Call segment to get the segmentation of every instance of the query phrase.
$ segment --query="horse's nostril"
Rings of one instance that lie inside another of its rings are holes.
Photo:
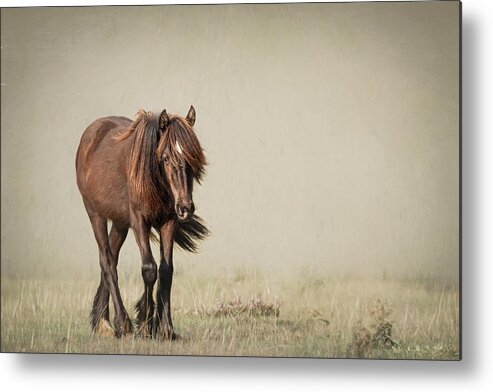
[[[176,211],[177,215],[181,218],[186,218],[190,215],[194,213],[193,212],[189,207],[181,205],[177,205],[176,207]]]

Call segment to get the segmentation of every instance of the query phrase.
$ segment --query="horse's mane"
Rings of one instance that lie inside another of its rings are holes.
[[[185,119],[178,116],[169,116],[169,123],[162,136],[159,127],[159,119],[150,113],[140,109],[129,128],[115,136],[115,140],[123,140],[135,134],[131,149],[128,173],[129,184],[138,199],[151,209],[156,211],[163,206],[164,201],[162,193],[166,186],[165,179],[159,164],[165,150],[169,150],[169,157],[172,163],[178,166],[180,153],[177,149],[177,142],[185,159],[190,167],[195,178],[199,183],[205,171],[206,160],[201,146],[192,128]]]
[[[158,122],[153,118],[152,113],[140,110],[137,114],[135,119],[128,129],[116,135],[115,139],[119,141],[126,139],[135,134],[132,144],[128,169],[128,179],[129,185],[133,192],[142,203],[157,212],[163,205],[163,199],[162,192],[164,185],[164,180],[159,167],[159,161],[156,154],[160,136]]]

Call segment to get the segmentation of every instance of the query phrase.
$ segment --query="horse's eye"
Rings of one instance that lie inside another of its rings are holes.
[[[169,164],[169,158],[167,155],[163,157],[163,159],[165,164]]]

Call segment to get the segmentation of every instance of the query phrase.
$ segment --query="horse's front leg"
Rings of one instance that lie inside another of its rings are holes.
[[[151,228],[145,222],[143,217],[137,217],[134,227],[134,232],[141,256],[142,262],[141,270],[144,283],[144,292],[142,296],[135,306],[137,313],[138,331],[141,335],[146,337],[152,335],[153,319],[154,312],[153,289],[157,276],[157,265],[153,257],[149,241],[149,236]]]
[[[159,269],[159,277],[157,293],[157,308],[155,322],[155,336],[164,339],[176,339],[177,335],[174,333],[171,315],[170,297],[171,291],[173,272],[173,240],[177,222],[173,219],[169,219],[160,229],[160,253],[161,259]]]

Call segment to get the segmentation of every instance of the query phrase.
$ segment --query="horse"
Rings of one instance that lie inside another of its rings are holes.
[[[186,117],[170,115],[164,109],[158,117],[144,110],[138,112],[134,121],[126,117],[114,116],[99,118],[88,126],[81,137],[76,156],[76,172],[77,184],[99,248],[100,282],[96,292],[90,317],[92,330],[99,335],[120,337],[134,332],[146,337],[173,340],[177,338],[172,322],[170,299],[173,274],[173,249],[175,244],[186,251],[197,252],[197,241],[204,239],[209,233],[202,219],[196,215],[192,194],[194,181],[200,184],[205,172],[206,160],[204,152],[193,129],[196,117],[195,108],[191,106]],[[117,267],[120,250],[127,236],[129,228],[133,230],[141,258],[141,271],[144,284],[143,295],[135,305],[136,315],[135,328],[125,308],[119,289]],[[160,264],[158,268],[149,243],[153,240],[160,243]],[[112,326],[110,322],[109,301],[111,295],[115,313]],[[158,280],[155,306],[153,291]],[[108,221],[111,221],[111,229],[108,235]]]

